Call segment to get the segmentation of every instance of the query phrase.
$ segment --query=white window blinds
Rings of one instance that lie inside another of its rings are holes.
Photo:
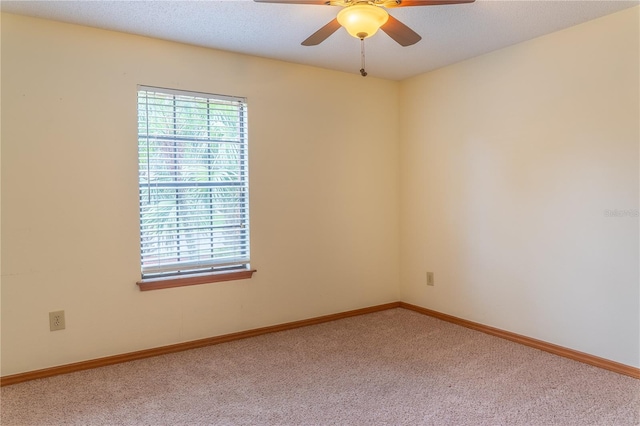
[[[247,110],[246,99],[149,87],[138,86],[138,136],[141,254],[142,277],[168,276],[212,271],[246,269],[249,265],[249,216],[248,193]]]

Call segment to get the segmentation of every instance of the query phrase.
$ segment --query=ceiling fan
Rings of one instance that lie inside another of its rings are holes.
[[[367,75],[364,69],[364,39],[373,36],[379,28],[399,44],[404,47],[412,45],[421,40],[421,36],[388,13],[384,8],[392,8],[414,6],[448,5],[452,4],[471,3],[476,0],[253,0],[260,3],[272,3],[339,6],[344,7],[334,19],[314,33],[301,43],[304,47],[317,45],[324,41],[342,26],[352,36],[361,40],[362,50],[362,67],[360,71],[363,77]]]

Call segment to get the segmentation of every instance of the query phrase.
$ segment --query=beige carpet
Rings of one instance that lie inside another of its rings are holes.
[[[404,309],[386,311],[189,351],[5,387],[1,391],[2,425],[463,425],[640,425],[640,381],[447,323]]]

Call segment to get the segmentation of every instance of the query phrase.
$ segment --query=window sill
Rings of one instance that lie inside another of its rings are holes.
[[[224,272],[212,273],[197,275],[163,278],[143,279],[137,282],[138,285],[141,291],[145,291],[162,289],[212,283],[217,282],[236,280],[247,279],[251,278],[253,274],[257,270],[240,270],[242,271]]]

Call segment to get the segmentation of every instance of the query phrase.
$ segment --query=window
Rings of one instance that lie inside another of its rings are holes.
[[[247,106],[246,99],[140,86],[138,90],[138,139],[141,257],[142,280],[138,283],[143,290],[251,277],[250,271],[247,128]]]

